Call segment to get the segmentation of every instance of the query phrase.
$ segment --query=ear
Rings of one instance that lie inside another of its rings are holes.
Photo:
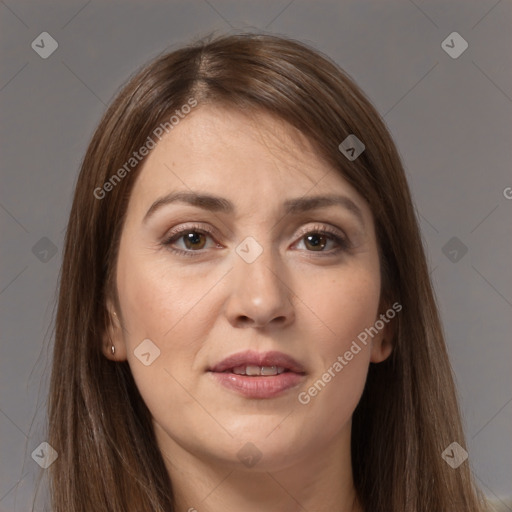
[[[375,363],[379,363],[387,359],[393,351],[393,342],[396,332],[396,316],[403,307],[396,301],[392,306],[385,302],[379,309],[379,313],[376,318],[374,325],[379,330],[378,334],[373,337],[371,348],[371,362]]]
[[[126,346],[122,322],[122,318],[120,316],[120,312],[116,312],[111,301],[107,300],[107,315],[108,317],[106,330],[103,335],[102,348],[103,353],[107,359],[114,361],[124,361],[127,359],[126,354]]]

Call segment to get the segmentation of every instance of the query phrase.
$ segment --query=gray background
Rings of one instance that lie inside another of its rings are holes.
[[[511,161],[512,89],[511,2],[491,0],[451,1],[260,1],[198,0],[186,2],[42,1],[0,0],[0,32],[2,40],[0,91],[2,157],[1,161],[0,222],[2,230],[0,288],[1,319],[0,370],[0,511],[25,510],[40,470],[29,454],[46,438],[43,430],[51,339],[52,315],[66,222],[78,169],[87,144],[103,111],[127,77],[152,56],[214,30],[257,29],[290,36],[311,44],[336,60],[361,86],[384,117],[402,155],[418,211],[464,413],[469,458],[481,487],[492,499],[500,499],[505,510],[510,510],[512,471],[512,443],[511,328],[512,286],[510,274],[512,189]],[[60,44],[51,56],[43,60],[30,45],[45,30]],[[470,44],[467,50],[455,60],[440,45],[455,30]]]

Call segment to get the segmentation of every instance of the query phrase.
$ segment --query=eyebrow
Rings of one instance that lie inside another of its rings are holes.
[[[217,196],[185,191],[179,192],[172,192],[158,199],[150,206],[143,219],[144,224],[157,210],[166,205],[176,203],[182,203],[191,205],[208,211],[229,214],[235,213],[235,207],[233,203],[227,199]],[[355,216],[364,227],[364,218],[361,210],[349,197],[338,195],[322,195],[318,196],[301,197],[287,200],[283,203],[284,210],[286,214],[295,214],[327,207],[334,206],[341,206],[355,215]]]

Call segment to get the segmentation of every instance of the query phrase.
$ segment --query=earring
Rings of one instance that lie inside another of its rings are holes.
[[[111,352],[113,356],[115,353],[115,347],[112,343],[111,348]],[[117,316],[116,312],[114,311],[113,310],[113,315]]]

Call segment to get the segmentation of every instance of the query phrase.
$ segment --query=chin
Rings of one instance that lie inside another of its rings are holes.
[[[249,421],[239,422],[237,427],[232,426],[229,430],[233,437],[221,452],[218,445],[214,448],[218,456],[227,462],[232,463],[239,469],[245,468],[266,471],[277,471],[285,468],[300,458],[301,452],[305,451],[308,443],[301,430],[289,425],[284,425],[286,414],[279,417],[255,416]]]

